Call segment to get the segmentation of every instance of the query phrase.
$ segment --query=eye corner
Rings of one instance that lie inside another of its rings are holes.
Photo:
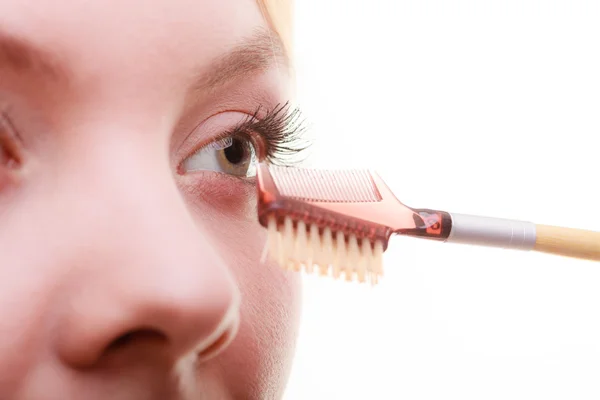
[[[23,166],[25,156],[22,141],[15,127],[5,111],[1,111],[0,114],[0,166],[14,173],[20,170]]]
[[[175,173],[180,176],[184,176],[186,173],[184,166],[184,164],[187,159],[188,158],[184,159],[176,165],[175,169]]]

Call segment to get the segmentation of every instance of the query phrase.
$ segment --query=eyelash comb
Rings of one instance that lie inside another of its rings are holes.
[[[322,275],[354,281],[377,284],[383,274],[383,254],[387,249],[390,237],[395,234],[438,241],[519,250],[530,250],[568,257],[600,261],[600,232],[535,224],[531,222],[453,213],[437,210],[409,207],[400,202],[377,173],[366,170],[321,170],[275,166],[260,163],[257,170],[258,218],[260,224],[267,229],[267,252],[283,268],[295,271],[317,272]]]

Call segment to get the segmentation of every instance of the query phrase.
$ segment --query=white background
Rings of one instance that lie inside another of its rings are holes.
[[[298,100],[316,135],[315,160],[323,166],[370,167],[377,168],[406,205],[465,213],[530,220],[534,222],[600,230],[599,158],[600,112],[600,2],[565,0],[444,1],[440,0],[296,0],[296,62],[298,78]],[[374,289],[316,277],[305,277],[303,318],[296,359],[286,399],[600,399],[600,264],[545,255],[429,242],[396,237],[385,255],[385,281]]]

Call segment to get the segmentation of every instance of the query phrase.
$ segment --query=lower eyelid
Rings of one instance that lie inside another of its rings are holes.
[[[252,177],[248,178],[224,174],[212,171],[195,171],[180,177],[180,184],[184,192],[196,200],[212,202],[224,198],[231,199],[236,198],[240,200],[247,200],[256,195],[256,178]]]

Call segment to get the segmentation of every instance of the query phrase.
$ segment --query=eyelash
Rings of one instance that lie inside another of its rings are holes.
[[[290,109],[288,101],[268,111],[261,117],[260,115],[262,110],[260,106],[242,122],[220,137],[243,137],[252,141],[256,144],[256,140],[250,132],[260,136],[265,146],[257,146],[263,150],[258,156],[263,159],[259,161],[265,161],[271,164],[288,166],[301,160],[293,157],[304,152],[310,147],[310,143],[303,137],[306,130],[305,120],[301,118],[301,113],[298,108]]]

